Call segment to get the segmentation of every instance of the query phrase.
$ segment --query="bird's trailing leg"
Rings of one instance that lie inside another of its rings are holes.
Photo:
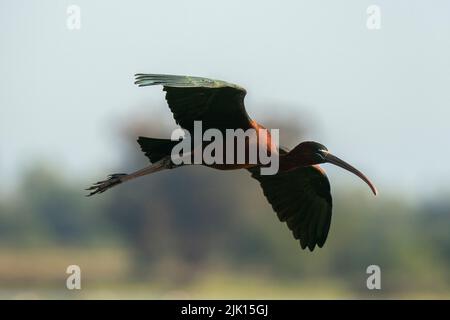
[[[124,174],[122,173],[109,175],[107,180],[100,181],[94,184],[90,187],[85,190],[92,191],[86,196],[93,196],[91,195],[102,193],[107,190],[124,182],[146,175],[167,169],[171,169],[176,166],[171,162],[170,156],[164,158],[157,162],[149,166],[137,171],[130,174]]]

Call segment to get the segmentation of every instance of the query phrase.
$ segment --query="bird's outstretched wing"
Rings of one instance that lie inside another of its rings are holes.
[[[244,100],[246,93],[245,89],[233,84],[222,81],[198,77],[156,74],[135,74],[136,78],[135,85],[142,86],[162,85],[166,94],[166,99],[178,125],[192,133],[194,125],[194,121],[202,121],[203,130],[213,128],[221,130],[230,129],[236,129],[240,128],[245,130],[249,128],[251,121],[245,109]]]
[[[256,168],[249,169],[253,178],[259,181],[265,196],[277,214],[280,221],[285,222],[292,232],[295,239],[299,239],[302,249],[308,248],[312,251],[317,246],[322,247],[326,241],[330,226],[332,209],[332,198],[330,192],[330,185],[327,177],[323,170],[318,166],[308,166],[306,167],[300,167],[294,170],[286,172],[280,172],[274,175],[260,175],[260,169]]]

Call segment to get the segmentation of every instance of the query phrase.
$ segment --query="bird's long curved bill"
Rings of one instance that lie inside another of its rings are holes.
[[[372,182],[361,172],[349,164],[339,158],[335,156],[330,153],[326,153],[324,156],[326,162],[333,164],[351,172],[363,180],[371,189],[375,196],[378,192],[376,188]]]

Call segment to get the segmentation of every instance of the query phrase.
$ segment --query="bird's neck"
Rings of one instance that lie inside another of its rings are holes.
[[[289,152],[289,153],[282,155],[280,155],[279,162],[279,171],[283,172],[293,170],[297,168],[302,167],[309,166],[314,164],[314,161],[309,157],[305,155],[300,155],[296,153]]]
[[[289,154],[280,155],[279,160],[279,171],[283,172],[292,170],[297,168],[299,165],[295,160],[295,158],[290,155]]]

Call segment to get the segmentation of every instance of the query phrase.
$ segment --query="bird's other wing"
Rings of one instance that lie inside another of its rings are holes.
[[[332,210],[332,198],[330,192],[330,185],[327,177],[324,171],[318,166],[308,166],[306,167],[301,167],[291,171],[278,173],[274,175],[261,175],[259,168],[255,168],[249,169],[253,178],[259,181],[265,196],[278,216],[279,220],[287,223],[288,228],[292,231],[294,238],[300,240],[301,249],[309,248],[312,252],[316,245],[321,248],[326,241],[330,226]]]
[[[246,93],[245,89],[236,85],[222,81],[198,77],[157,74],[135,74],[136,79],[135,84],[141,87],[143,86],[162,85],[165,92],[166,90],[166,99],[176,122],[182,127],[193,133],[194,121],[202,121],[202,126],[203,130],[214,128],[223,131],[226,129],[236,129],[240,128],[245,130],[251,127],[251,121],[245,109],[244,100]]]

